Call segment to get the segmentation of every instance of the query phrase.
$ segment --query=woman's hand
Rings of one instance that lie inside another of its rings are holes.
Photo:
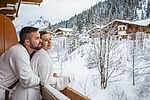
[[[69,83],[71,82],[70,77],[68,77]]]
[[[58,77],[56,72],[55,74],[54,72],[53,77]]]

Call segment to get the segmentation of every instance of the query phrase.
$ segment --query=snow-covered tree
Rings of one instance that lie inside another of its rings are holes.
[[[150,16],[150,1],[148,0],[147,8],[146,13],[147,18],[149,18]]]
[[[124,59],[122,58],[121,57],[121,56],[117,54],[118,50],[115,50],[119,44],[116,43],[118,42],[117,40],[113,40],[112,37],[113,34],[115,29],[117,28],[112,26],[111,26],[109,27],[108,27],[104,30],[100,30],[99,36],[100,37],[96,38],[91,39],[93,40],[92,45],[93,43],[93,49],[86,50],[89,52],[89,55],[87,59],[88,64],[87,67],[91,69],[92,68],[97,68],[99,72],[101,80],[101,88],[105,89],[106,88],[109,81],[109,80],[114,82],[115,78],[111,79],[111,77],[116,77],[122,73],[113,74],[116,73],[114,72],[120,69],[121,67],[122,69],[123,63],[119,63]],[[118,56],[118,59],[114,58],[117,56]],[[106,31],[107,29],[107,33]],[[116,56],[115,54],[116,52]]]

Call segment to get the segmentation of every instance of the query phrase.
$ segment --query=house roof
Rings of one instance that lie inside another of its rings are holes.
[[[44,0],[0,0],[0,13],[5,15],[11,19],[12,20],[14,20],[16,16],[17,17],[18,17],[18,13],[20,6],[20,4],[33,4],[40,5],[40,3]]]
[[[134,22],[142,26],[146,26],[150,24],[150,19],[145,19],[147,20],[142,20]]]
[[[48,32],[49,34],[55,36],[55,34],[51,32]]]
[[[58,30],[57,28],[55,32],[62,31],[72,32],[73,30],[69,28],[58,28]]]
[[[146,26],[150,24],[150,19],[142,20],[137,21],[133,21],[123,20],[116,19],[106,25],[101,28],[103,28],[115,22],[120,22],[133,25],[142,26]]]
[[[146,25],[150,24],[150,19],[146,19],[146,20],[132,21],[122,20],[116,20],[116,21],[125,23],[130,24],[141,26],[148,26]]]

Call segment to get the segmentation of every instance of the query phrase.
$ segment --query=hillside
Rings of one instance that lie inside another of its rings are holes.
[[[92,27],[96,25],[104,25],[111,21],[115,19],[135,20],[146,19],[150,17],[150,1],[146,0],[106,0],[103,2],[99,2],[99,3],[94,5],[89,9],[86,10],[79,14],[74,16],[67,20],[63,20],[60,22],[53,25],[53,29],[55,30],[56,28],[61,27],[71,28],[75,25],[76,25],[80,34],[82,34],[83,29],[87,29],[88,30]]]

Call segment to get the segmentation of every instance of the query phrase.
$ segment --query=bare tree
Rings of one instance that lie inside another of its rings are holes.
[[[100,37],[100,50],[99,48],[100,52],[99,54],[100,58],[99,56],[100,60],[100,66],[98,70],[99,70],[101,79],[101,88],[104,89],[106,88],[108,83],[108,79],[109,79],[113,71],[108,70],[110,69],[109,67],[111,66],[109,65],[110,59],[110,51],[113,46],[112,46],[113,44],[111,40],[110,42],[111,37],[114,33],[116,29],[116,25],[111,25],[105,28],[103,29],[105,30],[101,30]]]
[[[133,55],[132,53],[133,61],[133,69],[132,73],[133,77],[133,85],[135,85],[135,73],[134,75],[135,69],[135,55],[136,43],[136,35],[137,34],[133,33]]]
[[[127,96],[124,91],[124,89],[123,91],[120,87],[116,86],[114,90],[113,90],[109,93],[110,97],[109,95],[110,99],[111,100],[128,100]]]
[[[110,25],[104,29],[100,29],[99,31],[99,35],[98,37],[94,37],[92,38],[93,42],[92,41],[93,49],[87,50],[89,54],[87,61],[88,63],[88,68],[96,68],[98,69],[101,81],[100,85],[102,89],[104,89],[106,88],[109,81],[113,82],[118,80],[113,77],[119,77],[118,76],[122,74],[124,73],[120,71],[121,72],[117,73],[119,75],[115,75],[114,72],[118,70],[123,70],[121,69],[123,64],[121,60],[124,58],[118,54],[114,52],[118,52],[118,50],[114,50],[118,47],[119,40],[114,40],[114,38],[113,37],[117,27],[116,26],[118,25]],[[115,56],[118,56],[118,59],[115,58]],[[118,37],[115,34],[116,38]],[[112,53],[115,53],[114,56]],[[111,77],[112,77],[114,78],[112,80]],[[98,41],[100,42],[97,42]],[[111,57],[110,55],[111,54]]]

